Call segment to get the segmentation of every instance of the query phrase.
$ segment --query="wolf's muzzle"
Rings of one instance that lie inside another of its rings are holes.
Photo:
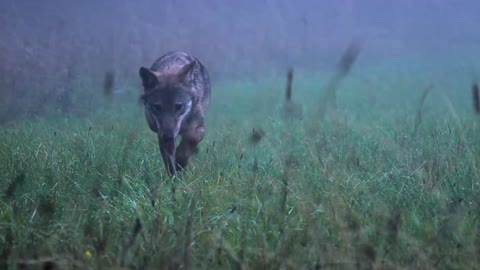
[[[162,137],[162,145],[165,151],[168,155],[173,156],[175,152],[175,138],[173,134],[164,134]]]

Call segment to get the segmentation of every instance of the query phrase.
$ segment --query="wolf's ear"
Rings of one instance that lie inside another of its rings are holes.
[[[191,77],[190,75],[193,70],[193,69],[197,62],[197,60],[195,60],[190,63],[184,66],[177,74],[178,78],[180,78],[181,81],[189,83],[191,82]]]
[[[142,82],[145,89],[149,89],[155,87],[155,85],[158,83],[158,79],[154,73],[148,69],[144,67],[141,67],[139,71],[139,74],[142,79]]]

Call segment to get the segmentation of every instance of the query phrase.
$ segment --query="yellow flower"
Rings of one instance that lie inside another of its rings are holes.
[[[88,259],[89,258],[92,256],[91,252],[87,250],[85,253],[85,255]]]

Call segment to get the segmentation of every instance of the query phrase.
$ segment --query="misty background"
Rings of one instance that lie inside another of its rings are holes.
[[[350,41],[356,39],[363,43],[357,67],[368,67],[397,61],[409,63],[409,59],[421,59],[432,67],[465,68],[474,80],[476,75],[475,63],[480,51],[480,1],[405,0],[401,1],[371,0],[367,1],[337,0],[322,1],[308,0],[299,1],[273,0],[224,1],[218,0],[191,1],[154,0],[132,1],[123,0],[93,1],[26,1],[2,0],[0,7],[0,124],[28,115],[42,115],[52,110],[80,114],[94,110],[98,105],[96,93],[101,93],[102,83],[106,72],[114,72],[116,89],[140,89],[139,66],[150,66],[160,55],[173,50],[183,50],[199,58],[209,71],[214,89],[216,83],[227,80],[253,80],[272,75],[284,76],[287,68],[293,66],[297,72],[312,74],[332,71]]]

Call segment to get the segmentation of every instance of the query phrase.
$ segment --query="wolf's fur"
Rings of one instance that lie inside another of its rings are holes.
[[[149,69],[142,67],[139,72],[144,88],[141,99],[145,106],[145,115],[150,129],[157,133],[160,151],[166,167],[171,174],[175,174],[178,169],[185,168],[191,155],[197,152],[197,144],[203,139],[205,131],[205,122],[204,118],[210,101],[210,84],[208,72],[198,59],[180,51],[175,51],[166,54],[156,60]],[[175,143],[178,135],[182,137],[181,143],[176,147]]]

